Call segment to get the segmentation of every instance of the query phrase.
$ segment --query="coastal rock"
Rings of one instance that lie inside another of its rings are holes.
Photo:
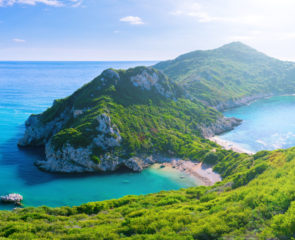
[[[99,162],[94,162],[91,158],[92,150],[91,152],[92,146],[91,145],[85,148],[75,148],[69,144],[64,145],[61,149],[56,150],[50,140],[46,145],[45,150],[46,156],[46,160],[39,161],[35,163],[40,169],[52,172],[76,173],[89,172],[103,172],[114,171],[124,166],[133,171],[139,172],[151,165],[155,163],[160,163],[170,161],[170,159],[158,155],[156,156],[142,156],[132,157],[128,159],[121,158],[112,154],[108,153],[102,155]]]
[[[208,138],[212,137],[215,135],[217,135],[228,131],[233,130],[233,128],[241,124],[242,120],[232,117],[231,118],[223,117],[221,118],[220,118],[216,121],[215,122],[205,126],[206,125],[201,125],[199,128],[201,133],[203,137]]]
[[[67,108],[65,111],[61,113],[58,117],[49,122],[45,124],[43,123],[41,119],[41,115],[31,115],[25,123],[25,125],[26,129],[23,137],[19,140],[18,145],[19,146],[23,147],[28,146],[43,146],[48,142],[49,138],[62,129],[65,123],[65,122],[69,120],[71,115],[69,110]]]
[[[10,193],[12,194],[5,195],[0,197],[0,198],[3,203],[12,203],[17,205],[21,205],[22,199],[23,201],[23,196],[19,194],[15,193]]]
[[[65,144],[61,149],[56,150],[50,140],[45,146],[46,161],[37,161],[35,164],[40,168],[47,171],[54,172],[63,172],[67,173],[74,172],[91,172],[93,168],[93,163],[90,158],[91,152],[90,148],[75,148],[69,144]]]
[[[227,101],[223,102],[220,102],[218,105],[212,106],[219,111],[223,111],[227,109],[228,109],[245,105],[250,103],[259,99],[265,98],[273,96],[273,94],[266,94],[260,93],[262,94],[258,94],[235,99],[231,99]]]

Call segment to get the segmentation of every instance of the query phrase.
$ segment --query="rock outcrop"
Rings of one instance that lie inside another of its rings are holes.
[[[23,196],[19,194],[15,193],[10,193],[12,194],[5,195],[0,197],[0,198],[3,203],[11,203],[17,205],[21,205],[21,203],[23,200]]]
[[[93,139],[94,142],[96,146],[100,147],[105,150],[109,148],[113,148],[114,147],[119,146],[122,139],[119,130],[116,126],[111,124],[111,118],[106,114],[102,114],[97,117],[98,125],[99,126],[95,129],[99,132],[98,133],[97,137]]]
[[[260,99],[270,97],[274,95],[272,94],[257,94],[255,95],[247,96],[240,98],[235,99],[231,99],[227,101],[219,103],[218,105],[214,106],[213,107],[219,111],[224,111],[224,110],[237,107],[249,104],[250,103]]]
[[[203,137],[208,138],[212,137],[215,135],[216,135],[235,129],[233,128],[241,124],[242,120],[232,117],[231,118],[223,117],[212,123],[207,125],[202,125],[202,123],[199,127],[201,133]]]
[[[155,88],[157,92],[161,94],[163,96],[170,98],[174,95],[173,91],[166,85],[165,84],[165,77],[163,74],[150,69],[146,69],[132,77],[130,79],[134,86],[139,87],[142,89],[146,90],[150,90],[153,88]]]
[[[133,157],[127,159],[121,158],[115,155],[107,153],[100,157],[100,161],[96,162],[92,161],[91,156],[92,152],[91,150],[91,146],[84,148],[75,148],[69,144],[67,144],[60,149],[55,150],[50,141],[46,145],[45,151],[46,153],[46,160],[42,161],[39,161],[35,163],[40,169],[51,172],[75,173],[90,172],[112,172],[124,167],[136,172],[140,172],[145,168],[155,163],[167,161],[167,158],[158,155],[154,156],[143,156],[145,155]]]
[[[26,129],[23,137],[19,140],[18,145],[22,147],[29,146],[44,146],[47,142],[51,136],[52,136],[63,128],[64,124],[69,120],[72,115],[72,113],[69,109],[65,109],[59,116],[55,118],[51,121],[46,123],[42,122],[40,114],[36,115],[31,115],[28,119],[25,124]],[[56,102],[54,102],[53,107],[55,103]]]

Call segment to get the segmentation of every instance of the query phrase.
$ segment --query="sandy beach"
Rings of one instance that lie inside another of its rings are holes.
[[[169,171],[169,169],[176,169],[196,179],[196,183],[197,185],[201,185],[210,186],[217,182],[222,180],[219,174],[215,173],[212,168],[201,163],[183,160],[173,160],[170,162],[165,162],[161,164],[154,164],[154,168],[155,167],[163,168],[163,170]]]
[[[219,174],[213,171],[212,167],[206,165],[202,163],[195,162],[177,159],[175,159],[169,162],[165,162],[158,164],[154,164],[153,167],[158,168],[163,168],[163,171],[168,171],[177,170],[186,174],[196,179],[196,184],[200,185],[210,186],[217,182],[222,180]],[[221,146],[227,150],[232,150],[239,153],[245,153],[251,155],[255,153],[243,148],[236,143],[224,140],[217,136],[213,137],[209,138],[209,140],[213,141]]]
[[[210,138],[208,139],[218,144],[223,147],[223,148],[227,150],[231,150],[240,153],[246,153],[250,155],[251,155],[255,153],[243,148],[237,144],[233,142],[221,139],[220,137],[216,136]]]

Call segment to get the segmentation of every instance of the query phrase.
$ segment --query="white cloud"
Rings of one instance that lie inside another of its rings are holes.
[[[81,5],[83,2],[83,0],[71,0],[72,4],[73,2],[72,7],[77,7],[81,6]]]
[[[172,11],[169,13],[176,16],[183,16],[195,18],[199,22],[203,23],[208,22],[220,22],[238,25],[246,25],[258,27],[266,27],[271,28],[275,26],[283,26],[279,23],[284,22],[290,23],[293,19],[293,10],[295,6],[295,0],[283,0],[279,1],[275,0],[249,0],[245,1],[229,0],[224,0],[221,5],[220,2],[215,0],[210,1],[200,0],[173,0]]]
[[[143,20],[139,17],[135,16],[127,16],[120,19],[121,22],[126,22],[132,25],[140,25],[144,24]]]
[[[17,43],[23,43],[27,42],[23,39],[15,38],[11,40],[14,42]]]
[[[182,3],[178,5],[176,9],[171,12],[172,15],[179,16],[185,16],[194,17],[198,18],[199,22],[210,22],[218,19],[215,17],[210,16],[207,12],[203,10],[201,5],[197,2],[193,1],[183,1]]]
[[[251,24],[255,24],[262,20],[262,17],[257,15],[235,16],[229,16],[231,15],[223,16],[217,15],[209,13],[205,8],[205,7],[195,0],[182,0],[176,7],[176,9],[170,12],[172,15],[179,16],[185,16],[192,17],[196,18],[199,22],[203,23],[208,22],[229,22],[234,23]]]
[[[40,3],[49,6],[57,7],[68,6],[77,7],[81,5],[83,0],[0,0],[0,7],[11,6],[18,4],[29,5],[33,6]]]

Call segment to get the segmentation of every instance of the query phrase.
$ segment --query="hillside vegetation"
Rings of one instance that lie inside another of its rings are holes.
[[[224,180],[212,187],[197,187],[175,191],[163,192],[141,196],[127,196],[120,199],[86,204],[76,207],[49,208],[45,207],[18,209],[11,212],[7,211],[0,211],[0,236],[4,238],[23,239],[138,239],[256,239],[290,239],[294,237],[295,217],[295,189],[294,185],[295,177],[295,147],[287,150],[279,150],[271,152],[260,152],[253,156],[242,154],[232,153],[218,163],[215,168],[222,173]]]
[[[261,53],[250,47],[239,42],[234,42],[213,50],[199,51],[191,52],[180,56],[175,59],[158,63],[154,67],[164,72],[168,77],[188,90],[191,96],[203,101],[213,106],[219,105],[222,102],[231,102],[247,96],[279,94],[294,93],[295,89],[295,63],[281,61]]]

